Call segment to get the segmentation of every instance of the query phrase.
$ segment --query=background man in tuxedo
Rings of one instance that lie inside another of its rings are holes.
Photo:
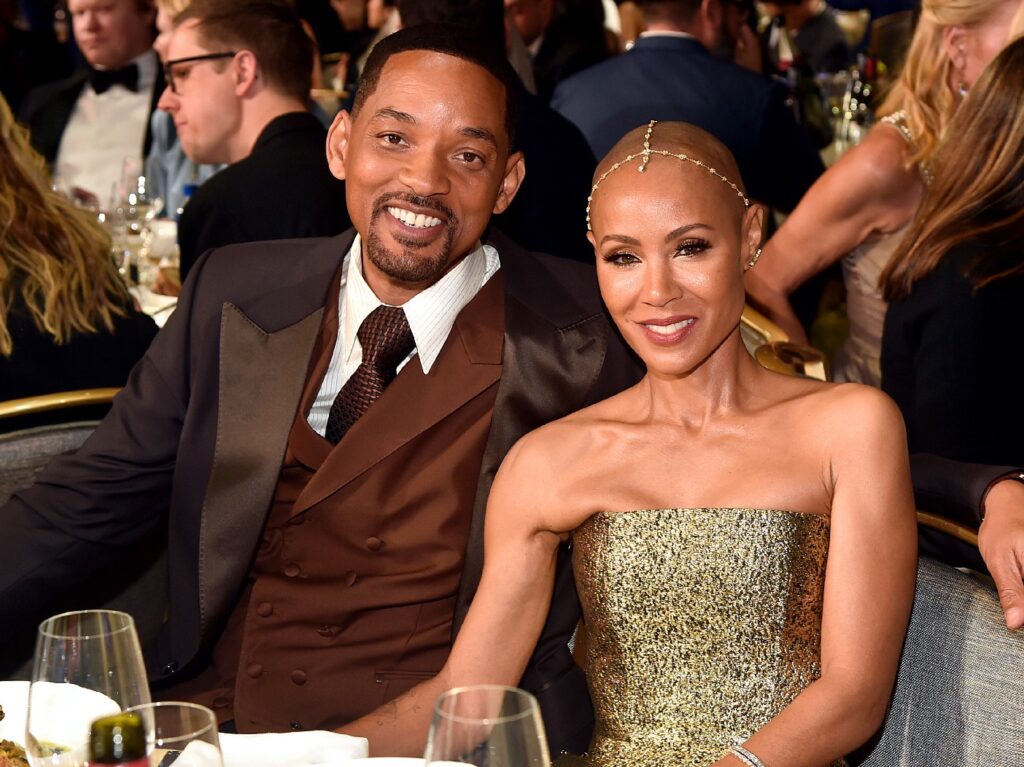
[[[88,65],[68,78],[36,88],[26,96],[18,119],[29,127],[33,146],[47,159],[62,182],[78,196],[100,205],[107,205],[114,185],[120,181],[124,162],[127,158],[140,173],[149,145],[149,119],[164,85],[157,57],[153,50],[155,10],[150,0],[68,0],[75,39]]]
[[[592,272],[578,263],[527,253],[499,235],[485,237],[489,217],[509,205],[525,173],[521,154],[511,151],[515,121],[513,75],[501,52],[455,31],[420,25],[381,41],[369,59],[353,114],[339,114],[327,140],[330,169],[344,179],[354,229],[336,238],[229,246],[202,257],[184,286],[178,307],[94,435],[78,453],[57,459],[35,485],[0,508],[7,554],[0,562],[0,621],[6,637],[26,634],[66,587],[158,526],[168,525],[168,618],[149,660],[155,682],[174,686],[162,694],[206,702],[241,731],[337,727],[392,699],[442,667],[482,571],[482,514],[499,461],[522,434],[637,381],[639,372],[603,312]],[[584,748],[593,723],[584,680],[565,646],[580,614],[566,552],[562,552],[551,615],[522,684],[540,697],[553,750]]]
[[[824,169],[807,132],[796,123],[782,85],[712,54],[735,47],[741,18],[728,12],[730,0],[643,0],[642,4],[649,26],[630,51],[566,79],[556,89],[551,105],[579,127],[599,161],[626,132],[652,119],[689,122],[709,132],[725,144],[734,155],[751,198],[788,213]]]
[[[308,112],[313,46],[296,13],[284,3],[267,0],[198,0],[179,16],[167,50],[166,70],[168,83],[158,105],[173,117],[184,153],[196,164],[230,164],[200,187],[186,204],[177,229],[183,279],[206,249],[243,242],[336,235],[350,226],[343,183],[331,175],[324,161],[323,149],[327,133],[317,118]]]

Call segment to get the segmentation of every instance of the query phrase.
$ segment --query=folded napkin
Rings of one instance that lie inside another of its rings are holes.
[[[323,763],[336,763],[351,759],[367,757],[368,744],[366,739],[325,731],[268,733],[246,735],[234,734],[219,734],[225,767],[280,767],[285,764],[291,767],[303,767]]]

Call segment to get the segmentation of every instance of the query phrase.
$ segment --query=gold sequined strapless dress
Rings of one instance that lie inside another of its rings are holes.
[[[585,757],[564,757],[556,764],[595,767],[706,767],[766,724],[820,674],[820,626],[830,523],[825,516],[774,510],[713,508],[709,509],[660,509],[594,514],[573,534],[573,566],[586,624],[585,668],[595,708],[596,730]]]

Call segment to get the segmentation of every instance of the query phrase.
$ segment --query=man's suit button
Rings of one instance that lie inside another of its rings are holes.
[[[170,661],[163,667],[162,672],[165,675],[169,675],[173,674],[178,670],[179,666],[177,661]]]
[[[226,697],[222,696],[218,696],[213,699],[212,703],[213,707],[218,709],[227,708],[230,704],[230,700]]]
[[[291,679],[295,685],[301,686],[305,684],[307,680],[307,676],[305,672],[300,669],[295,669],[291,674]]]
[[[301,568],[296,564],[292,563],[285,566],[283,571],[286,576],[290,578],[294,578],[299,576],[301,572]]]
[[[257,606],[256,611],[257,615],[261,617],[269,617],[273,612],[273,605],[268,602],[262,602]]]
[[[302,730],[303,726],[301,722],[293,720],[289,724],[291,730],[296,731]]]
[[[366,545],[369,550],[375,552],[380,550],[383,545],[383,541],[376,537],[369,537],[366,541]]]
[[[261,676],[264,670],[262,665],[258,663],[253,663],[248,665],[246,672],[248,676],[255,679]]]

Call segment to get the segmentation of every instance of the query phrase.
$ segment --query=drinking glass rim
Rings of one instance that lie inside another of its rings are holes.
[[[215,714],[211,709],[204,705],[188,701],[152,701],[154,702],[140,704],[126,708],[125,712],[134,712],[142,715],[146,711],[153,711],[157,709],[188,709],[202,713],[208,716],[209,722],[201,728],[168,737],[160,737],[161,745],[171,744],[194,739],[212,727],[212,731],[216,736],[219,744],[218,722]]]
[[[116,635],[128,630],[135,631],[135,624],[133,616],[125,611],[101,609],[90,609],[86,610],[74,610],[61,613],[44,619],[38,626],[38,634],[53,639],[89,639]],[[51,623],[75,615],[92,615],[96,616],[101,615],[115,616],[121,619],[126,619],[123,625],[104,631],[87,634],[78,633],[74,634],[58,631],[47,626]]]
[[[447,720],[464,724],[503,724],[516,721],[539,713],[539,707],[535,697],[527,691],[520,688],[505,685],[489,684],[468,685],[452,688],[440,694],[434,706],[435,714]],[[443,711],[441,707],[444,700],[465,691],[482,691],[511,693],[527,702],[527,706],[518,713],[489,718],[465,717]]]

